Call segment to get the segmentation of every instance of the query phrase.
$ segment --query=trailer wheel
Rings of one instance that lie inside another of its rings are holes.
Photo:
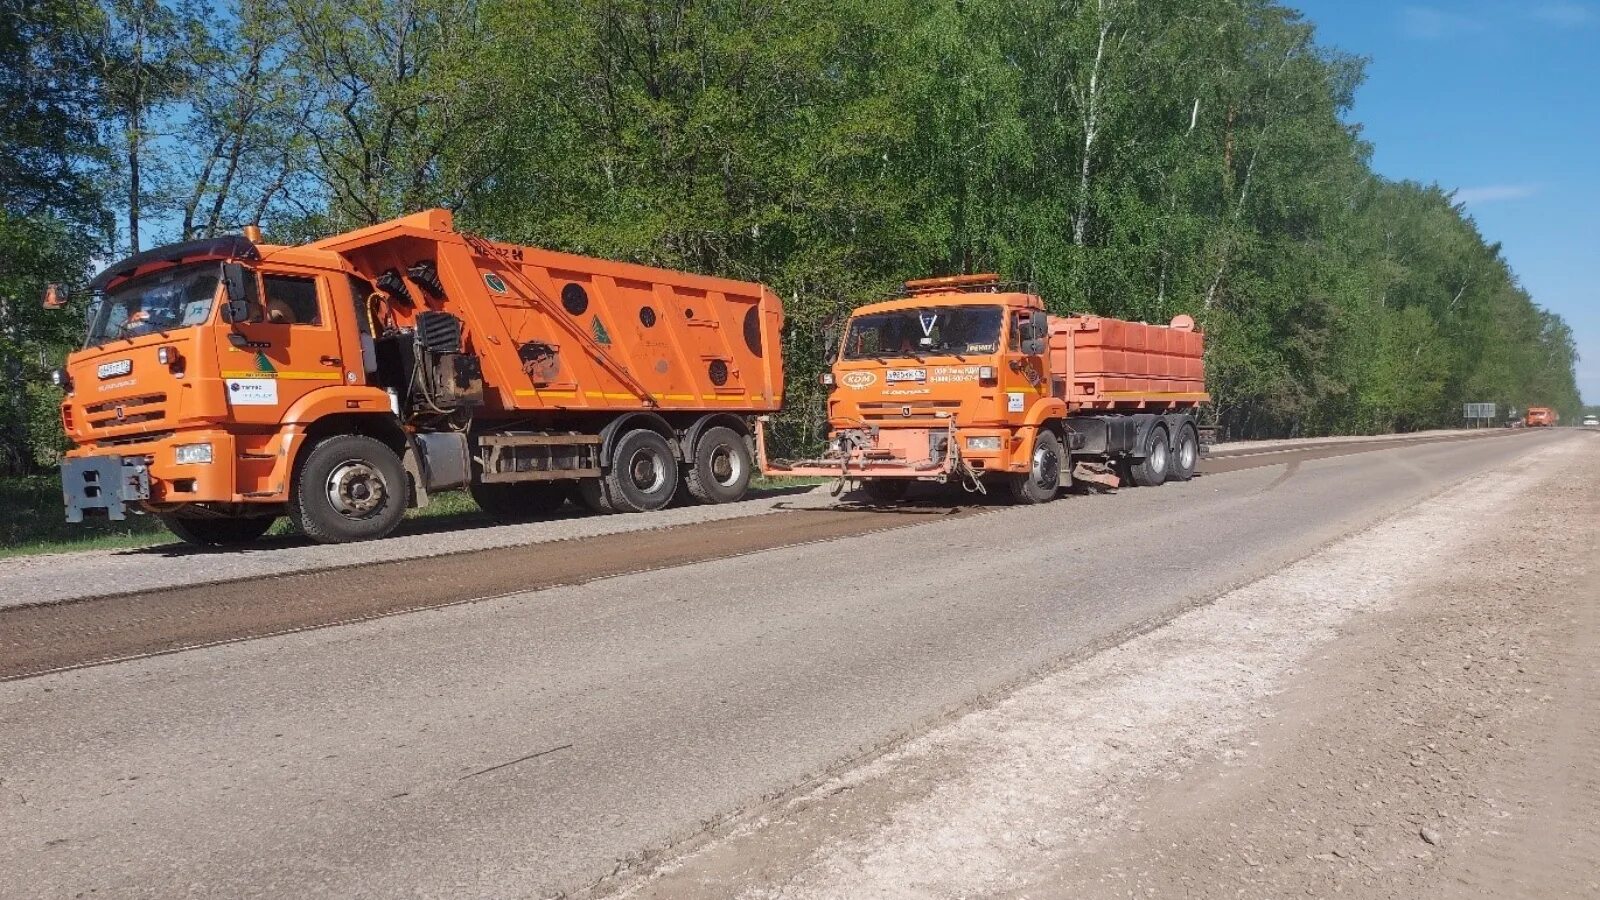
[[[565,504],[569,494],[569,483],[557,481],[533,481],[504,483],[471,483],[469,493],[483,512],[498,520],[509,522],[525,521],[546,516],[556,511]]]
[[[1036,436],[1028,473],[1008,476],[1011,495],[1016,502],[1026,504],[1039,504],[1049,502],[1055,499],[1060,488],[1067,457],[1060,440],[1054,432],[1041,429]]]
[[[908,494],[911,484],[910,479],[898,478],[880,478],[863,481],[862,489],[873,502],[884,504],[892,504],[904,501]]]
[[[407,477],[397,453],[373,437],[345,434],[331,437],[314,446],[302,462],[291,495],[290,514],[297,527],[315,542],[331,544],[377,539],[391,535],[404,516],[407,503]]]
[[[163,514],[158,517],[163,525],[183,542],[198,546],[219,546],[247,544],[261,537],[276,521],[277,516],[239,517],[194,517],[175,514]]]
[[[678,487],[679,477],[678,463],[667,440],[657,433],[646,429],[637,429],[626,433],[615,443],[610,470],[604,477],[603,490],[598,498],[616,512],[640,512],[661,510],[670,503]]]
[[[1167,432],[1164,426],[1157,425],[1151,428],[1148,434],[1144,456],[1131,466],[1131,473],[1134,483],[1143,487],[1152,487],[1159,486],[1167,480],[1171,463],[1171,455]]]
[[[1184,424],[1180,429],[1177,441],[1173,448],[1170,480],[1182,482],[1191,480],[1197,468],[1199,450],[1197,434],[1192,424]]]
[[[685,482],[689,494],[697,501],[708,504],[734,502],[744,497],[752,476],[752,462],[748,443],[742,435],[730,428],[719,426],[706,430],[696,442]]]

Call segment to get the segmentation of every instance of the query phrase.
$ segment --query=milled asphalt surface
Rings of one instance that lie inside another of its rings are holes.
[[[16,896],[429,896],[543,896],[590,885],[626,860],[694,834],[702,824],[759,802],[1038,671],[1250,580],[1475,472],[1571,436],[1556,431],[1489,440],[1425,444],[1213,475],[1187,484],[1085,497],[835,541],[791,547],[337,627],[0,684],[0,871]]]

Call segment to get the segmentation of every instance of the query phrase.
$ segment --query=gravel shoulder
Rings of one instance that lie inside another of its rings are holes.
[[[1587,436],[1558,443],[1479,477],[1113,649],[1043,678],[860,767],[728,826],[614,891],[630,897],[1096,897],[1475,896],[1588,897],[1600,891],[1600,441]]]
[[[252,548],[198,549],[179,544],[128,550],[100,550],[15,558],[0,564],[0,608],[175,587],[201,585],[298,572],[306,572],[641,531],[764,515],[790,508],[826,506],[833,498],[813,489],[802,489],[723,505],[678,507],[641,515],[573,516],[520,524],[494,525],[450,531],[412,534],[359,544],[321,545],[299,542],[264,542]]]

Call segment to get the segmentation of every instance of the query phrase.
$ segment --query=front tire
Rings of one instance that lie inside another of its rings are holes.
[[[1062,484],[1063,473],[1067,464],[1067,457],[1059,438],[1053,431],[1040,430],[1035,438],[1033,452],[1030,458],[1030,469],[1028,473],[1009,475],[1009,485],[1012,498],[1017,503],[1031,505],[1046,503],[1055,499]]]
[[[173,514],[163,514],[158,517],[165,527],[185,543],[198,546],[235,546],[251,543],[266,533],[276,521],[276,516],[242,517],[192,517]]]
[[[708,504],[736,502],[744,497],[752,476],[753,468],[748,442],[742,435],[730,428],[719,426],[708,429],[697,439],[693,452],[693,458],[685,480],[688,493],[697,501]]]
[[[1131,468],[1132,479],[1136,485],[1143,487],[1152,487],[1159,486],[1167,480],[1171,464],[1171,455],[1167,432],[1164,426],[1157,425],[1148,432],[1147,442],[1143,458],[1136,461]]]
[[[393,532],[403,518],[407,505],[407,478],[398,454],[375,438],[359,435],[336,435],[314,446],[300,467],[291,499],[291,516],[299,529],[317,543],[335,544],[384,538]]]

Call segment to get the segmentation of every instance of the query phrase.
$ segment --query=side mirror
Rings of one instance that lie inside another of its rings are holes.
[[[1018,314],[1018,326],[1021,352],[1028,355],[1041,355],[1047,350],[1048,320],[1045,313],[1025,310]]]
[[[250,314],[250,305],[255,293],[249,271],[237,263],[225,263],[223,267],[223,281],[227,299],[221,313],[223,321],[231,324],[248,321]]]
[[[67,306],[69,298],[66,287],[58,283],[51,283],[47,285],[43,297],[42,304],[45,309],[59,309]]]

